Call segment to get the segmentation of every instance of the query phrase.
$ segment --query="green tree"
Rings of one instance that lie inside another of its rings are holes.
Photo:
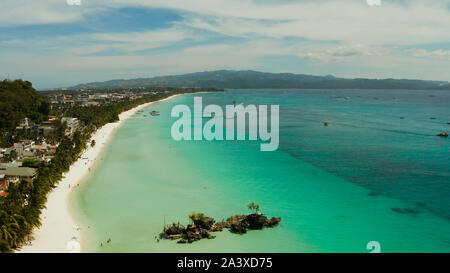
[[[206,217],[205,216],[204,213],[197,213],[193,212],[189,215],[189,219],[193,221],[194,222],[202,219]]]
[[[96,145],[96,141],[94,140],[92,140],[90,145],[92,146],[90,147],[94,147]]]
[[[9,244],[6,240],[0,240],[0,253],[13,253],[13,252]]]
[[[254,203],[253,201],[252,203],[251,203],[247,206],[249,210],[253,212],[254,213],[258,213],[260,209],[260,206],[259,205]]]

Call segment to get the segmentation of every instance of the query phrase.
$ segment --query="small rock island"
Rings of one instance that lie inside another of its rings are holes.
[[[273,217],[270,219],[259,212],[259,205],[252,203],[247,206],[253,213],[246,215],[235,215],[230,217],[225,221],[216,222],[215,219],[206,216],[202,213],[193,213],[189,215],[189,219],[193,222],[185,227],[178,223],[174,223],[169,226],[165,226],[160,236],[161,239],[167,239],[178,240],[178,243],[191,243],[205,238],[209,239],[213,239],[217,236],[212,235],[211,232],[216,232],[223,231],[225,228],[236,234],[243,234],[247,232],[247,230],[259,230],[264,228],[277,226],[281,219],[281,217]]]

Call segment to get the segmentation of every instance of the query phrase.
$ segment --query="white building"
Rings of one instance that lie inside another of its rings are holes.
[[[76,118],[64,117],[61,119],[61,123],[66,123],[67,127],[66,132],[66,134],[71,135],[78,129],[79,125],[79,120]]]
[[[20,120],[20,127],[28,127],[29,125],[29,121],[27,117],[26,117]]]
[[[20,158],[29,157],[33,157],[34,155],[34,148],[35,142],[31,140],[22,140],[22,141],[15,143],[14,144],[14,148]]]

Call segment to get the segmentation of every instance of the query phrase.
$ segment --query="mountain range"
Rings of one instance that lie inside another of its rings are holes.
[[[270,73],[247,70],[245,71],[223,70],[210,71],[168,76],[161,76],[148,78],[126,79],[120,79],[101,82],[93,82],[74,86],[67,89],[95,89],[118,88],[132,88],[161,86],[180,87],[210,87],[226,89],[269,89],[273,88],[296,89],[423,89],[421,90],[435,89],[450,90],[450,83],[442,81],[410,80],[408,79],[377,79],[357,78],[353,79],[339,78],[330,75],[326,76],[318,76],[302,74],[282,73]]]

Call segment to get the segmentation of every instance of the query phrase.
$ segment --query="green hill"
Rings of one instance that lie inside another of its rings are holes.
[[[33,87],[31,83],[27,81],[17,80],[12,81],[8,80],[0,81],[0,141],[14,128],[19,125],[20,119],[27,117],[32,121],[39,122],[46,119],[50,111],[50,104],[48,100],[40,95]]]
[[[362,78],[352,79],[338,78],[331,76],[317,76],[300,74],[282,73],[268,73],[253,71],[242,71],[220,70],[218,71],[210,71],[171,76],[164,76],[149,78],[142,78],[126,80],[115,80],[82,84],[69,88],[72,89],[88,89],[111,88],[129,88],[161,86],[184,87],[208,87],[238,89],[266,89],[275,88],[298,89],[450,89],[450,85],[446,82],[399,79],[368,79]]]

